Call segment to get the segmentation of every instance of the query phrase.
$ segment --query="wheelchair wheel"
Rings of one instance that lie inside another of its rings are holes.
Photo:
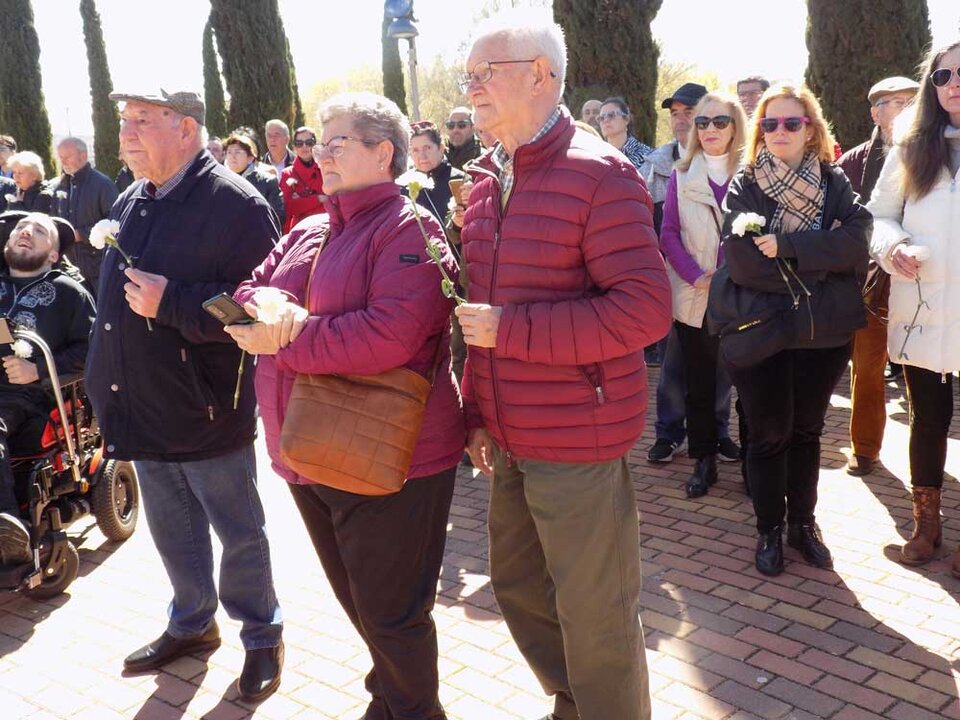
[[[57,567],[47,567],[50,555],[49,549],[45,552],[41,543],[41,564],[43,576],[41,584],[29,592],[29,596],[40,599],[49,599],[61,594],[77,578],[80,560],[78,550],[71,542],[65,541],[61,561]]]
[[[139,490],[136,472],[131,462],[109,460],[91,491],[91,507],[99,529],[110,541],[124,541],[132,535],[137,523],[139,507]]]

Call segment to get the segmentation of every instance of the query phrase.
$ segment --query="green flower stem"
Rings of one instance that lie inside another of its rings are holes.
[[[411,203],[418,226],[424,239],[428,256],[432,258],[437,266],[446,284],[452,288],[457,287],[446,271],[434,247],[430,244],[428,235],[422,222],[420,213],[416,202],[414,193],[411,190]],[[456,305],[466,304],[466,300],[458,295],[454,289],[451,295],[446,295],[454,300]]]
[[[134,264],[133,261],[127,253],[122,249],[117,241],[114,237],[108,235],[105,239],[105,243],[114,248],[121,254],[128,267],[134,268]],[[153,326],[150,318],[145,318],[148,329],[151,333],[153,330]]]
[[[233,409],[236,410],[238,406],[239,398],[241,387],[242,376],[244,372],[244,365],[247,351],[243,350],[241,356],[237,374],[237,379],[233,401]]]

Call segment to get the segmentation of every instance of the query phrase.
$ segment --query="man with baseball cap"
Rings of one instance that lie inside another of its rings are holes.
[[[196,92],[113,93],[110,98],[121,103],[120,149],[132,171],[145,179],[130,186],[114,204],[110,219],[120,222],[116,240],[124,253],[109,245],[105,250],[98,295],[99,306],[86,367],[87,389],[105,438],[105,456],[136,462],[147,521],[173,588],[167,628],[160,637],[124,659],[128,672],[153,671],[182,656],[215,649],[221,641],[214,615],[220,600],[229,615],[242,623],[240,637],[247,654],[237,687],[242,698],[252,702],[266,697],[279,685],[283,654],[281,613],[274,588],[262,506],[256,487],[256,465],[253,445],[256,423],[252,367],[240,375],[239,403],[233,399],[242,354],[220,323],[201,308],[204,301],[222,292],[231,293],[272,250],[279,235],[276,218],[265,199],[250,184],[217,162],[203,147],[204,102]],[[223,544],[219,588],[214,584],[211,526]]]
[[[867,326],[855,332],[853,344],[851,378],[851,412],[850,433],[852,450],[846,471],[853,476],[863,476],[872,472],[879,456],[886,420],[884,372],[887,361],[887,337],[886,318],[890,284],[889,275],[871,260],[864,289],[864,296],[867,309]],[[847,175],[862,204],[869,201],[892,142],[894,120],[906,106],[912,102],[919,88],[918,83],[906,77],[889,77],[878,82],[870,88],[867,97],[875,126],[870,138],[841,157],[838,163]]]

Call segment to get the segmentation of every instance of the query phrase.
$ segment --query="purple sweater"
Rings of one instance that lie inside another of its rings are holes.
[[[663,209],[663,218],[660,237],[660,250],[681,279],[691,285],[705,272],[687,251],[682,241],[678,202],[676,171],[671,174],[668,184]],[[721,207],[730,182],[729,178],[724,184],[718,185],[708,179],[709,184],[717,203]],[[717,266],[721,264],[723,258],[722,246],[718,246]]]

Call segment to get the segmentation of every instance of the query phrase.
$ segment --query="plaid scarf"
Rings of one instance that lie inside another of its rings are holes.
[[[767,228],[767,232],[795,232],[810,229],[821,212],[824,201],[824,193],[821,183],[821,171],[818,157],[813,153],[806,153],[800,168],[796,171],[772,155],[766,147],[759,152],[753,171],[754,176],[763,193],[777,202],[777,208],[771,221]]]

